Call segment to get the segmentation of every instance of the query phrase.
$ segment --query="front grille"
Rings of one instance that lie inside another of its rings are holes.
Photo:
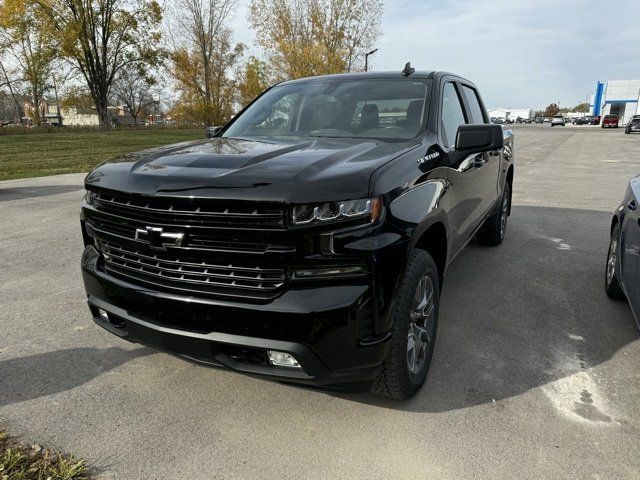
[[[166,253],[155,253],[100,241],[99,246],[104,258],[104,266],[106,271],[116,276],[150,285],[191,293],[216,294],[262,300],[274,297],[285,280],[285,271],[280,268],[270,268],[239,266],[232,264],[214,264],[203,261],[181,259]]]
[[[115,193],[92,192],[92,203],[96,204],[99,210],[112,215],[154,223],[158,225],[185,225],[236,228],[254,228],[258,226],[264,228],[284,228],[284,210],[277,205],[261,205],[244,202],[231,202],[227,201],[180,198],[133,196]]]
[[[280,295],[286,281],[286,265],[296,252],[296,245],[290,232],[285,229],[284,208],[278,205],[255,202],[228,202],[226,207],[220,200],[150,197],[117,193],[92,192],[90,200],[83,210],[87,234],[93,238],[104,259],[103,268],[110,275],[128,282],[156,289],[197,296],[231,297],[249,301],[268,301]],[[167,238],[176,238],[179,233],[179,241],[163,243]],[[147,234],[148,227],[160,233]]]
[[[93,192],[90,207],[85,210],[85,216],[91,229],[101,238],[109,241],[136,240],[136,230],[147,226],[162,227],[165,231],[185,233],[185,237],[181,246],[186,249],[199,250],[206,252],[257,254],[290,254],[295,252],[295,246],[290,233],[284,227],[284,209],[275,205],[264,206],[253,202],[232,202],[232,207],[224,207],[218,200],[158,198]]]
[[[287,232],[262,232],[224,229],[216,230],[211,228],[203,229],[186,225],[182,228],[178,225],[167,227],[167,231],[181,230],[187,234],[182,244],[183,248],[213,252],[234,252],[252,254],[279,253],[285,254],[295,252],[295,245]],[[144,228],[148,225],[162,226],[156,223],[151,223],[140,220],[106,215],[101,211],[87,211],[86,216],[92,230],[108,240],[124,239],[134,241],[136,240],[136,229]]]

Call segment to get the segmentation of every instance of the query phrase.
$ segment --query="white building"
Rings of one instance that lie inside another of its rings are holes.
[[[609,80],[604,82],[597,82],[595,94],[592,98],[592,114],[599,115],[616,114],[620,119],[620,125],[625,125],[633,115],[640,114],[640,80]]]
[[[70,108],[63,108],[61,111],[62,121],[63,125],[76,126],[99,126],[99,119],[97,110],[93,108],[80,108],[72,107]],[[133,118],[125,106],[108,107],[109,117],[114,124],[121,125],[129,125],[133,124]],[[143,118],[138,118],[139,121]]]
[[[526,119],[531,118],[532,114],[532,109],[528,108],[497,108],[488,111],[489,117],[500,118],[507,120],[515,120],[519,117],[522,119]]]

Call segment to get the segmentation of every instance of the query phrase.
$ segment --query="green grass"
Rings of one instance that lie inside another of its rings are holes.
[[[26,135],[0,135],[0,180],[42,176],[67,173],[86,172],[102,161],[117,158],[123,154],[158,146],[204,138],[204,129],[153,129],[125,130],[61,133],[54,134],[42,133]]]
[[[88,470],[86,464],[72,456],[59,453],[54,453],[37,445],[24,445],[7,435],[4,431],[0,430],[0,480],[84,480],[89,478]]]

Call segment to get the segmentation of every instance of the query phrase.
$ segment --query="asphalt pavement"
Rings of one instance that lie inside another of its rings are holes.
[[[471,244],[454,262],[445,281],[435,353],[427,383],[414,399],[399,403],[370,394],[336,394],[289,386],[199,366],[120,340],[96,326],[90,318],[78,267],[82,248],[78,217],[83,174],[0,182],[0,426],[19,436],[85,457],[104,479],[360,478],[491,479],[639,479],[640,467],[640,333],[626,303],[609,300],[602,289],[611,212],[619,204],[629,177],[640,172],[640,136],[590,127],[522,126],[514,126],[516,163],[513,210],[504,244],[494,248]]]

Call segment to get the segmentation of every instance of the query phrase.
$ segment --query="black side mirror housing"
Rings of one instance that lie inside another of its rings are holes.
[[[455,149],[470,154],[481,152],[501,149],[504,145],[503,129],[501,125],[487,124],[471,124],[467,125],[460,125],[457,132],[456,139]]]

